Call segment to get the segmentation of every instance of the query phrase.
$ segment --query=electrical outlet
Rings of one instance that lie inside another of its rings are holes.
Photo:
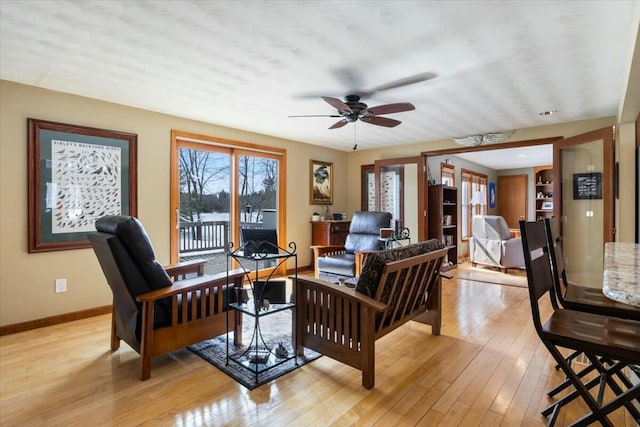
[[[66,284],[67,286],[66,279],[64,278],[60,279],[56,279],[55,282],[55,292],[57,293],[66,292]]]

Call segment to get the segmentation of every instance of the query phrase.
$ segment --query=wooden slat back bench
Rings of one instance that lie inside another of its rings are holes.
[[[375,341],[412,319],[431,324],[433,335],[439,335],[441,322],[441,280],[439,273],[446,251],[436,239],[394,249],[370,252],[365,259],[362,271],[355,289],[312,278],[297,277],[296,324],[296,351],[301,355],[304,346],[362,371],[362,385],[369,390],[375,385]]]

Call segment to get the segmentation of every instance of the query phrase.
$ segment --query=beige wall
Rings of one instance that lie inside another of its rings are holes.
[[[312,159],[334,162],[335,171],[333,212],[352,212],[360,209],[360,165],[379,159],[413,156],[425,151],[457,146],[450,139],[387,148],[344,152],[223,127],[4,81],[0,83],[0,326],[53,316],[110,304],[111,295],[91,249],[27,254],[27,117],[136,133],[138,138],[138,213],[153,241],[160,261],[169,262],[169,167],[170,133],[172,129],[284,148],[287,152],[287,240],[297,242],[300,266],[309,265],[310,253],[306,249],[310,244],[310,214],[320,207],[308,205],[308,160]],[[612,117],[519,130],[513,140],[523,140],[553,136],[572,136],[613,124],[616,120]],[[634,229],[633,214],[621,215],[617,226],[623,235],[633,236]],[[622,187],[619,208],[634,209],[633,188]],[[54,294],[55,278],[68,278],[67,293]],[[633,162],[621,162],[621,176],[634,176]],[[629,132],[623,132],[619,142],[626,148],[634,145]],[[624,181],[624,186],[634,185]],[[360,147],[367,147],[364,140]]]
[[[165,263],[169,261],[169,175],[170,131],[174,129],[287,149],[287,217],[286,238],[295,241],[299,249],[299,265],[304,266],[310,263],[310,228],[309,222],[311,214],[316,207],[308,204],[309,159],[334,162],[334,204],[331,211],[340,212],[346,211],[347,188],[342,184],[347,178],[347,153],[316,146],[226,128],[166,115],[4,81],[0,81],[0,324],[8,325],[111,304],[111,295],[92,250],[88,249],[27,254],[27,117],[129,132],[138,134],[138,213],[154,244],[159,260]],[[67,278],[67,293],[54,293],[55,278]]]

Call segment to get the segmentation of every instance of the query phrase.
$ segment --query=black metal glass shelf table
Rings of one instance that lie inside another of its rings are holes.
[[[398,232],[394,232],[388,237],[379,237],[379,241],[381,242],[383,249],[390,249],[403,246],[411,243],[410,236],[410,232],[408,228],[403,228]]]
[[[297,279],[297,257],[295,243],[291,242],[288,249],[278,247],[268,242],[254,242],[250,241],[235,250],[230,250],[234,244],[230,243],[230,249],[227,256],[227,272],[237,263],[243,271],[250,285],[252,298],[244,300],[239,291],[237,302],[230,302],[230,294],[227,292],[227,305],[231,309],[227,311],[227,319],[233,315],[232,311],[236,311],[253,319],[253,327],[251,339],[249,344],[238,349],[230,349],[229,331],[227,333],[227,364],[235,363],[254,373],[257,381],[259,374],[292,359],[296,359],[294,348],[295,338],[295,283],[289,300],[286,294],[286,281],[276,279],[272,277],[275,271],[289,260],[293,258],[295,264],[293,277]],[[289,310],[291,314],[291,347],[280,342],[269,342],[264,335],[263,323],[267,323],[264,317]],[[259,273],[260,269],[266,266],[272,267],[275,263],[275,266],[266,277],[260,278]]]

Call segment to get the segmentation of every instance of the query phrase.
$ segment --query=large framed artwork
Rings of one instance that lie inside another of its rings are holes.
[[[333,167],[332,163],[314,160],[310,160],[310,204],[315,205],[329,205],[333,204]]]
[[[28,118],[28,249],[29,253],[84,248],[91,247],[86,234],[95,230],[95,220],[103,216],[119,214],[137,216],[137,135],[129,133],[47,121]]]

